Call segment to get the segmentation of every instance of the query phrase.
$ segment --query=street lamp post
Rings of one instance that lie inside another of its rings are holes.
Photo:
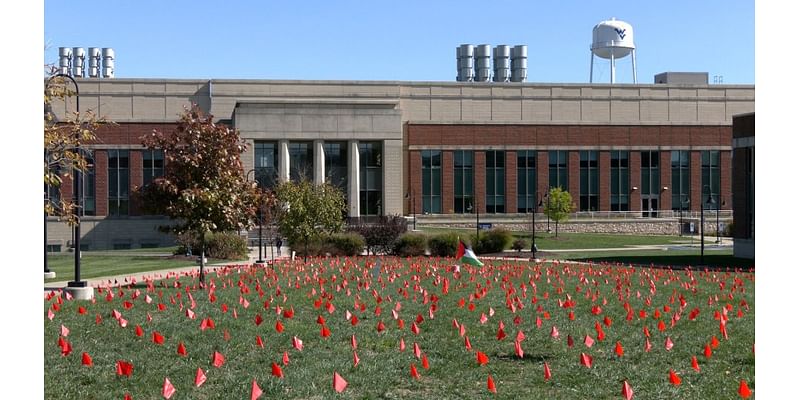
[[[479,215],[477,203],[477,198],[475,198],[474,201],[474,205],[471,203],[467,205],[467,211],[472,212],[474,207],[474,210],[476,215],[476,242],[478,241],[479,237]],[[473,246],[475,245],[474,243]]]
[[[541,199],[539,199],[538,203],[534,203],[533,207],[532,216],[532,235],[531,254],[531,258],[535,260],[535,255],[537,248],[535,242],[535,214],[538,208],[542,203]],[[538,196],[538,192],[536,192],[534,199]]]
[[[701,265],[704,265],[704,223],[705,205],[701,209],[701,224],[700,228],[701,236]],[[708,198],[705,203],[707,205],[711,205],[716,204],[712,196],[710,190],[709,186],[709,194]],[[703,188],[708,187],[708,185],[704,185]]]
[[[720,231],[719,227],[720,227],[719,221],[720,203],[718,200],[716,203],[717,204],[716,213],[716,243],[720,243]],[[724,205],[724,201],[723,204],[721,205]]]
[[[415,195],[413,189],[410,193],[406,193],[406,199],[410,198],[411,202],[411,207],[413,219],[413,231],[416,231],[416,214],[415,199]]]
[[[550,219],[549,212],[546,211],[547,219],[547,233],[549,233],[551,232],[550,225]],[[546,193],[544,197],[545,200],[546,198],[546,203],[549,211],[550,203],[549,193]]]
[[[263,246],[262,237],[263,207],[261,195],[261,189],[257,185],[259,193],[258,204],[258,213],[259,235],[259,253],[258,260],[255,262],[259,264],[264,264],[265,262],[262,255],[262,250]],[[256,171],[256,169],[252,169],[246,173],[246,180],[249,180],[250,173]],[[256,184],[258,185],[257,179],[254,173],[254,177]]]
[[[74,237],[73,244],[75,249],[74,262],[74,280],[67,283],[68,288],[87,288],[87,282],[82,280],[80,275],[81,263],[81,251],[80,247],[81,233],[81,219],[83,212],[83,175],[81,169],[75,168],[74,177],[76,208],[77,217],[74,229]],[[69,79],[75,87],[76,101],[76,113],[80,119],[80,108],[79,101],[80,97],[78,84],[72,76],[60,73],[49,78],[46,84],[48,87],[54,78],[61,77]],[[80,148],[76,146],[75,152],[80,154]],[[80,133],[76,133],[76,138],[79,138]],[[46,235],[45,237],[45,253],[46,249]],[[47,273],[47,266],[45,266],[46,270]]]

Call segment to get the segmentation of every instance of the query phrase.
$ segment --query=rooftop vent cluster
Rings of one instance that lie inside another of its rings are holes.
[[[456,48],[457,66],[457,81],[462,82],[523,82],[527,81],[527,45],[519,45],[515,46],[501,45],[496,46],[492,49],[491,45],[485,44],[477,45],[463,44]],[[493,55],[494,65],[489,61]]]
[[[114,63],[115,55],[112,48],[102,48],[92,47],[88,48],[88,54],[83,47],[59,47],[59,63],[58,72],[69,76],[83,78],[83,77],[96,78],[100,78],[102,73],[102,78],[114,78]],[[88,69],[86,63],[88,56]]]

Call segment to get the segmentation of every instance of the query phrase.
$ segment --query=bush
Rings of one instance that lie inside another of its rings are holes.
[[[358,233],[364,238],[368,252],[375,254],[379,252],[386,254],[393,250],[394,243],[400,235],[406,232],[407,228],[407,224],[405,218],[401,216],[381,216],[377,223],[361,223],[348,228],[349,231]]]
[[[249,251],[247,245],[246,239],[233,232],[218,232],[216,233],[206,233],[205,238],[205,253],[206,257],[221,259],[247,259]],[[201,244],[198,235],[191,233],[185,233],[177,236],[177,241],[179,246],[175,253],[177,255],[186,255],[188,248],[191,248],[191,255],[199,256],[201,251]]]
[[[517,250],[515,251],[519,252],[524,249],[528,248],[527,240],[519,238],[519,239],[514,240],[512,244],[512,249]]]
[[[507,230],[497,228],[499,229],[493,229],[480,235],[480,240],[474,240],[473,251],[477,254],[483,254],[498,253],[503,251],[511,245],[513,238],[512,234]]]
[[[416,233],[406,233],[399,237],[394,246],[394,254],[402,257],[417,256],[425,255],[427,238],[425,235]]]
[[[310,239],[307,246],[304,242],[296,243],[289,243],[290,251],[294,251],[297,257],[312,256],[324,256],[327,251],[325,243],[322,238],[313,238],[315,239]]]
[[[429,238],[428,243],[431,255],[443,257],[455,257],[458,246],[459,236],[455,233],[445,233],[436,235]]]
[[[335,234],[326,238],[325,242],[326,246],[324,246],[327,252],[332,256],[353,256],[360,255],[365,246],[365,241],[363,237],[356,233],[344,233],[340,234]]]

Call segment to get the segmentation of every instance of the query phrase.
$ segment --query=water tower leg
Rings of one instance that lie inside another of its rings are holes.
[[[636,84],[637,82],[636,60],[636,58],[635,53],[636,55],[635,49],[634,49],[631,51],[632,55],[632,59],[633,79],[633,83]]]
[[[615,83],[615,60],[614,55],[612,49],[611,54],[610,64],[611,68],[610,79],[610,83],[613,84]]]
[[[594,82],[593,81],[593,61],[594,59],[593,54],[593,53],[590,49],[590,83]]]

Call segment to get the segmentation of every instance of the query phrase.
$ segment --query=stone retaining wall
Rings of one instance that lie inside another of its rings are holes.
[[[679,222],[670,220],[664,221],[648,220],[646,221],[569,221],[558,225],[559,232],[582,233],[608,233],[650,235],[679,235]],[[520,223],[492,223],[492,228],[502,228],[514,231],[530,231],[531,227],[530,223],[526,224]],[[453,223],[431,224],[426,223],[422,226],[448,228],[475,228],[475,224]],[[716,235],[716,220],[710,222],[705,220],[705,229],[706,235]],[[536,232],[545,232],[547,228],[547,222],[536,222]],[[556,226],[552,221],[550,225],[551,232],[555,232]],[[696,229],[695,233],[699,233],[699,222],[695,222]],[[423,225],[418,222],[418,226]]]

